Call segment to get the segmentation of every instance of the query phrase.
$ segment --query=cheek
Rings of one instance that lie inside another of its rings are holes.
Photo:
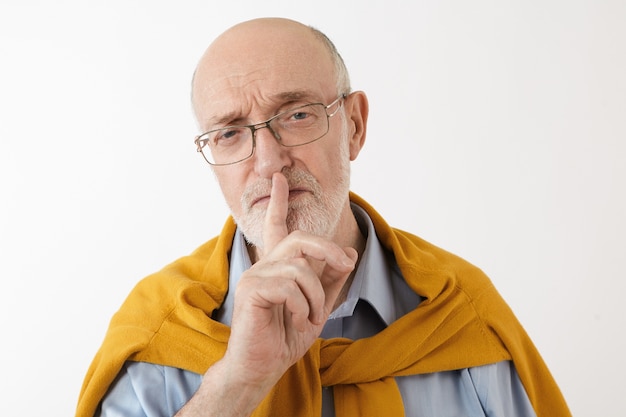
[[[345,168],[345,164],[343,163],[339,154],[335,153],[326,155],[322,160],[324,164],[318,164],[314,166],[309,166],[309,171],[317,180],[322,190],[322,193],[327,197],[331,194],[338,192],[338,188],[343,182],[345,174],[346,176]]]
[[[326,176],[333,177],[340,174],[346,164],[350,164],[350,151],[348,143],[342,140],[337,142],[331,149],[330,148],[320,160],[325,161],[319,167]]]
[[[244,180],[239,178],[238,176],[233,173],[224,172],[216,173],[216,178],[217,180],[225,200],[230,209],[236,214],[238,214],[242,211],[240,198],[244,190]]]

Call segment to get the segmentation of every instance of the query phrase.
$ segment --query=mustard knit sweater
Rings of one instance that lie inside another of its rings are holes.
[[[373,208],[355,194],[351,194],[351,200],[366,210],[374,223],[377,235],[383,246],[393,252],[397,264],[410,287],[424,299],[415,310],[402,317],[375,336],[355,341],[344,339],[317,340],[301,360],[291,367],[256,410],[253,416],[321,416],[321,386],[333,386],[337,417],[388,416],[404,416],[399,390],[393,377],[474,367],[505,360],[513,361],[538,417],[571,416],[559,389],[535,347],[510,309],[484,274],[469,263],[406,232],[391,228]],[[111,321],[107,334],[89,369],[80,394],[76,417],[91,417],[125,361],[142,361],[180,368],[202,374],[225,353],[230,331],[228,327],[211,319],[212,313],[222,304],[228,286],[229,254],[236,226],[229,217],[220,235],[200,247],[190,255],[176,261],[138,283]]]

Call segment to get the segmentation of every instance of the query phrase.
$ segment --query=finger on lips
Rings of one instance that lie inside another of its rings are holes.
[[[270,196],[264,221],[263,233],[264,249],[265,253],[269,252],[283,239],[288,235],[287,222],[289,191],[289,186],[286,179],[282,173],[274,173],[272,180],[272,184]]]
[[[353,269],[356,261],[356,252],[350,248],[348,253],[329,241],[320,237],[314,236],[295,230],[290,236],[290,245],[285,248],[286,252],[281,252],[281,257],[308,257],[329,263],[335,268],[344,271]],[[289,194],[289,187],[286,177],[281,173],[273,173],[271,192],[264,222],[263,238],[265,245],[265,253],[267,254],[289,235],[287,227],[287,221]]]
[[[353,248],[341,248],[329,240],[300,231],[295,231],[290,234],[287,227],[287,221],[289,198],[289,185],[283,173],[274,173],[269,200],[263,226],[264,256],[256,266],[257,275],[263,282],[250,282],[251,286],[258,285],[258,295],[271,304],[283,304],[289,312],[296,328],[302,330],[307,318],[315,324],[323,324],[348,275],[355,268],[357,253]],[[313,259],[324,262],[325,266],[320,277],[313,271],[309,261]]]

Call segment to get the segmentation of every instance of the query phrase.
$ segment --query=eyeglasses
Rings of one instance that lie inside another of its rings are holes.
[[[237,126],[232,126],[211,130],[196,137],[194,141],[197,147],[197,152],[201,152],[206,161],[210,164],[217,166],[234,164],[250,158],[254,153],[256,142],[256,131],[267,127],[280,145],[287,147],[295,147],[311,143],[318,140],[329,132],[329,119],[337,113],[341,107],[341,100],[346,98],[347,94],[342,94],[327,106],[322,103],[306,104],[277,114],[265,121],[249,125]],[[336,109],[329,113],[329,109],[336,105]]]

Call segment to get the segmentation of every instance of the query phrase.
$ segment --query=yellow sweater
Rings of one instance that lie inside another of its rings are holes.
[[[358,196],[351,194],[351,200],[366,210],[373,222],[382,245],[394,253],[397,264],[410,287],[425,299],[415,310],[399,319],[377,335],[355,341],[344,339],[317,340],[304,357],[288,370],[255,412],[253,416],[321,416],[321,386],[334,386],[336,417],[389,416],[404,416],[399,390],[393,377],[474,367],[509,359],[513,361],[538,417],[571,416],[563,397],[538,352],[512,312],[486,276],[478,269],[465,261],[410,234],[390,227],[377,212]],[[230,331],[228,327],[209,318],[222,303],[228,286],[229,254],[236,225],[229,218],[220,235],[200,247],[189,256],[180,259],[138,283],[111,321],[107,334],[89,369],[80,394],[76,417],[91,417],[125,361],[141,361],[181,368],[201,374],[224,355]]]

